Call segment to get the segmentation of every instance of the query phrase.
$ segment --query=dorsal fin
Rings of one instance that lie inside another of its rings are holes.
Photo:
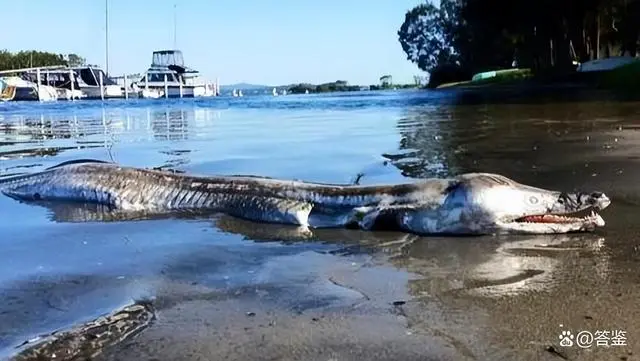
[[[112,163],[110,162],[101,160],[93,159],[75,159],[77,160],[72,160],[66,161],[56,165],[46,168],[46,170],[49,170],[72,164],[91,163]]]

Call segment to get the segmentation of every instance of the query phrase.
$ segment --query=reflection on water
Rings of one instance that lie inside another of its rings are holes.
[[[311,229],[292,226],[254,222],[229,216],[194,212],[150,216],[143,213],[138,214],[130,212],[120,213],[103,206],[92,204],[68,204],[53,202],[31,202],[47,209],[52,220],[56,222],[114,222],[161,219],[200,219],[215,218],[214,226],[221,231],[242,236],[246,240],[256,242],[273,242],[291,244],[306,242],[317,242],[341,246],[333,254],[345,254],[380,252],[390,256],[392,261],[426,277],[416,282],[416,293],[421,294],[426,280],[430,283],[428,290],[429,295],[461,291],[487,296],[502,296],[550,289],[557,286],[561,279],[554,274],[562,270],[562,258],[569,253],[580,255],[594,260],[593,268],[590,272],[605,279],[609,274],[608,254],[604,252],[605,238],[595,234],[526,236],[510,238],[480,237],[475,238],[425,237],[410,234],[391,232],[371,232],[342,229]]]
[[[185,117],[185,109],[171,110],[166,108],[164,112],[154,112],[152,113],[150,109],[147,109],[147,116],[148,124],[150,124],[155,140],[184,140],[188,139],[189,127],[188,123]]]
[[[424,277],[418,280],[412,281],[414,294],[422,297],[426,290],[428,296],[437,297],[441,294],[461,291],[469,294],[500,297],[538,291],[547,291],[560,285],[557,273],[563,271],[562,258],[571,253],[594,259],[592,274],[605,278],[609,276],[609,262],[607,253],[602,251],[605,239],[597,235],[551,235],[529,236],[512,239],[492,239],[488,237],[465,239],[427,237],[391,232],[376,233],[359,231],[321,229],[301,232],[297,227],[278,227],[274,225],[256,225],[251,222],[226,216],[216,220],[216,226],[224,231],[242,235],[248,240],[292,243],[315,241],[342,246],[333,254],[349,254],[355,252],[382,252],[391,257],[392,262]],[[428,290],[424,289],[424,282],[430,282]]]
[[[210,123],[220,118],[221,111],[213,109],[185,108],[153,108],[149,107],[145,109],[100,109],[98,117],[95,111],[87,112],[79,112],[80,114],[53,113],[34,115],[14,114],[4,115],[0,114],[0,143],[3,147],[47,141],[69,139],[81,144],[91,143],[90,137],[97,135],[96,139],[105,140],[113,137],[115,141],[151,140],[177,140],[188,139],[189,133],[197,132],[199,128],[205,128],[210,127]]]
[[[606,278],[607,270],[609,266],[606,253],[602,251],[604,238],[594,235],[585,235],[575,236],[561,235],[559,236],[538,236],[518,238],[500,243],[494,248],[490,248],[478,255],[484,259],[479,263],[475,264],[467,259],[458,260],[456,273],[463,278],[450,281],[451,287],[450,291],[461,290],[476,295],[500,297],[511,296],[533,292],[549,291],[561,285],[558,274],[563,271],[563,259],[572,253],[578,255],[594,259],[594,273]]]
[[[398,147],[399,153],[384,155],[391,163],[402,171],[403,176],[416,178],[445,177],[457,173],[457,169],[451,168],[452,164],[447,159],[451,151],[443,140],[446,135],[449,125],[445,120],[447,116],[442,107],[421,107],[413,109],[408,109],[405,116],[399,119],[397,123],[397,128],[400,135],[400,139]]]
[[[425,108],[408,109],[404,118],[398,120],[397,127],[401,135],[398,148],[409,153],[398,166],[410,177],[430,176],[433,172],[428,169],[436,164],[442,164],[449,174],[476,171],[502,172],[525,177],[534,174],[550,171],[559,166],[573,166],[577,163],[583,168],[594,161],[595,154],[608,153],[622,146],[621,141],[632,134],[631,130],[636,127],[639,111],[636,103],[616,103],[590,102],[567,105],[560,103],[525,105],[460,105],[455,107]],[[558,151],[572,149],[559,158]]]
[[[0,114],[0,161],[19,160],[21,165],[13,165],[9,162],[2,162],[1,175],[15,175],[17,169],[43,166],[41,163],[25,163],[25,159],[36,158],[55,157],[67,151],[97,148],[104,150],[100,159],[114,160],[114,145],[118,143],[134,143],[176,141],[188,141],[190,137],[197,136],[201,130],[209,131],[215,121],[220,118],[221,112],[215,109],[181,108],[176,109],[168,108],[160,109],[148,107],[144,109],[112,109],[102,108],[97,115],[95,111],[77,114],[53,113],[34,115],[14,114],[4,115]],[[186,164],[190,161],[183,155],[191,150],[167,150],[163,152],[171,157],[159,168],[170,168]]]

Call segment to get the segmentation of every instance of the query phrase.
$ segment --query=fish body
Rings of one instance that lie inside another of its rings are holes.
[[[559,233],[584,230],[604,225],[602,218],[596,215],[582,218],[571,226],[559,217],[588,208],[603,209],[611,202],[602,192],[582,193],[564,193],[523,185],[500,175],[485,173],[469,173],[450,178],[433,178],[393,185],[350,185],[318,183],[250,176],[200,176],[123,166],[118,164],[91,160],[78,160],[63,163],[40,172],[0,180],[0,192],[12,198],[24,201],[77,202],[98,204],[120,212],[164,213],[186,211],[209,212],[221,212],[255,221],[311,226],[323,226],[321,221],[314,224],[312,212],[330,217],[325,226],[355,225],[365,229],[373,229],[382,225],[414,233],[480,234],[495,233]],[[320,216],[314,219],[328,219]]]

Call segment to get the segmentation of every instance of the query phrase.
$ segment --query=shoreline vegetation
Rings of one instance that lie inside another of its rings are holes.
[[[0,50],[0,71],[4,71],[16,69],[36,67],[59,66],[65,66],[72,67],[86,65],[86,60],[82,57],[76,54],[68,54],[66,55],[49,52],[30,50],[15,52],[10,52],[7,50]]]
[[[436,90],[451,89],[474,90],[502,87],[534,88],[539,87],[565,87],[569,86],[581,88],[588,88],[594,90],[608,90],[616,92],[624,92],[632,94],[640,94],[640,58],[639,60],[610,70],[593,71],[587,72],[569,71],[560,73],[542,72],[535,73],[530,69],[508,69],[496,71],[495,76],[487,78],[465,80],[440,84],[427,87]]]
[[[420,88],[420,84],[396,84],[374,85],[363,86],[359,85],[349,85],[347,81],[340,80],[333,82],[325,83],[317,85],[308,83],[301,83],[288,86],[288,92],[294,94],[316,93],[339,92],[347,92],[367,90],[388,90],[397,89]]]
[[[640,2],[620,0],[591,0],[579,2],[560,0],[553,2],[515,2],[507,0],[440,0],[438,7],[430,0],[406,12],[404,21],[397,33],[399,42],[408,59],[430,75],[427,89],[471,89],[488,88],[506,85],[524,87],[573,85],[601,89],[640,91],[640,66],[637,62],[609,70],[582,72],[577,71],[578,64],[620,56],[637,57],[640,37]],[[495,77],[483,79],[473,79],[474,75],[496,71]]]

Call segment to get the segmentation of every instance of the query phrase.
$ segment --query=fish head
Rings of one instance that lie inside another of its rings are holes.
[[[489,173],[468,173],[456,178],[449,188],[440,213],[454,219],[450,222],[458,222],[461,227],[479,233],[511,233],[534,234],[549,234],[592,231],[605,225],[603,218],[596,212],[605,208],[612,202],[603,192],[575,192],[571,193],[544,189],[522,184],[503,176]]]

